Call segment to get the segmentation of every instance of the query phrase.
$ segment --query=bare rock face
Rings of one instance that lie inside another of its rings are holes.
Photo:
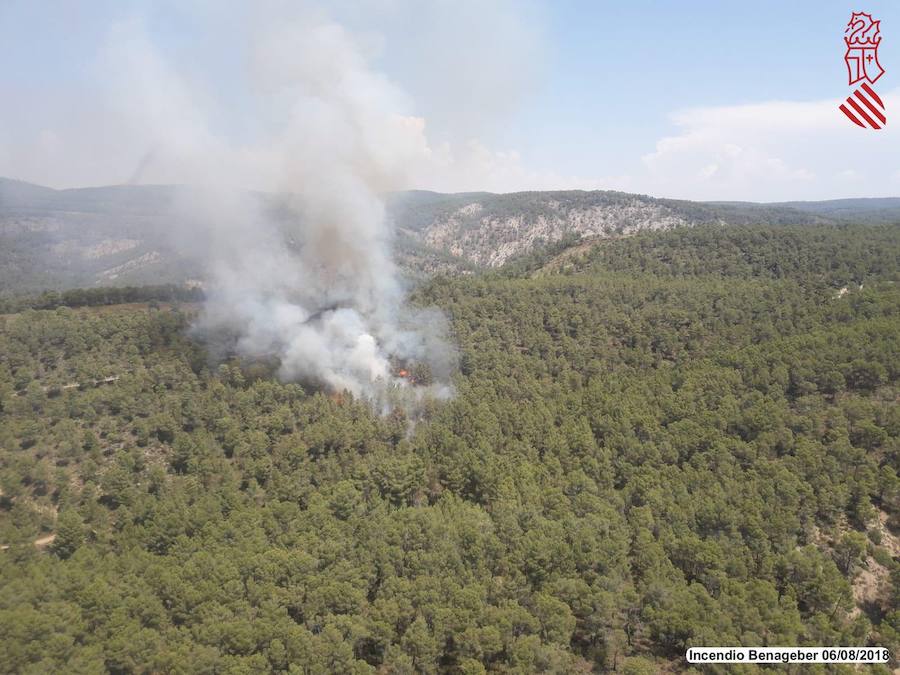
[[[487,208],[480,202],[468,203],[447,214],[439,215],[421,231],[422,239],[429,247],[449,252],[479,266],[499,267],[512,258],[530,251],[538,244],[551,243],[573,234],[591,238],[628,235],[647,230],[662,230],[691,225],[696,222],[666,205],[638,196],[595,204],[553,198],[549,192],[547,197],[520,209],[505,209]]]
[[[98,274],[98,278],[112,280],[119,278],[122,274],[140,269],[159,262],[161,257],[159,252],[154,250],[130,259],[123,263],[114,267],[104,270]]]
[[[88,259],[96,259],[132,250],[142,244],[141,240],[135,239],[104,239],[98,243],[83,250],[82,255]]]
[[[573,191],[512,192],[507,194],[479,193],[442,194],[423,190],[389,195],[387,212],[397,232],[403,234],[405,250],[414,250],[418,259],[432,260],[429,256],[437,255],[444,267],[457,266],[457,274],[483,267],[498,267],[542,245],[579,238],[590,240],[633,235],[639,233],[705,224],[736,225],[822,224],[839,222],[851,216],[857,220],[862,213],[871,222],[892,222],[900,213],[900,199],[768,204],[737,202],[700,202],[654,198],[646,195],[609,191]],[[397,261],[404,263],[402,254]]]

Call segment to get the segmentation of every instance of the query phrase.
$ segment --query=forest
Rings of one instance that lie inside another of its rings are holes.
[[[497,271],[426,280],[413,290],[413,302],[445,311],[460,355],[455,398],[379,416],[366,401],[275,379],[268,364],[214,359],[190,329],[197,296],[159,289],[51,294],[7,308],[0,325],[0,669],[10,673],[615,673],[701,672],[683,660],[687,646],[878,645],[900,655],[900,228],[893,226],[705,226],[538,251]],[[709,667],[702,672],[755,673],[772,667]],[[811,666],[790,672],[855,672]],[[889,674],[897,661],[869,672]]]

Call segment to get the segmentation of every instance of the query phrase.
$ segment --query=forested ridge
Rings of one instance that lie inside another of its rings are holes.
[[[682,656],[689,645],[881,645],[900,652],[900,413],[897,402],[900,361],[900,230],[895,227],[715,227],[709,226],[606,241],[572,256],[548,249],[492,274],[433,279],[415,290],[414,301],[444,309],[461,356],[454,400],[426,402],[413,423],[401,410],[379,418],[366,402],[275,381],[267,364],[213,361],[190,331],[190,308],[141,306],[30,309],[0,317],[0,544],[0,669],[4,672],[570,673],[691,671]],[[757,672],[746,666],[713,672]]]
[[[538,191],[497,194],[478,192],[447,194],[415,190],[387,195],[386,216],[397,236],[393,242],[394,259],[403,272],[418,278],[435,274],[466,274],[488,266],[500,266],[547,244],[577,236],[615,237],[647,229],[664,229],[706,225],[782,225],[900,224],[900,199],[892,198],[779,203],[723,202],[694,202],[612,191]],[[201,244],[204,231],[183,214],[182,205],[205,200],[203,192],[185,185],[119,185],[58,190],[0,177],[0,305],[4,304],[10,291],[37,293],[89,287],[201,282],[209,279],[208,243]],[[231,197],[248,200],[270,219],[285,224],[287,240],[293,240],[290,194],[235,191]],[[190,231],[197,242],[193,246],[183,237]]]

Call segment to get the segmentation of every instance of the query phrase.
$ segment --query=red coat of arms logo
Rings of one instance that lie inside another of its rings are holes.
[[[853,85],[863,80],[873,84],[885,73],[878,59],[878,49],[881,41],[880,30],[880,21],[874,20],[872,16],[864,12],[854,12],[847,26],[844,39],[847,49],[844,58],[848,69],[849,79],[849,85]]]
[[[849,85],[861,84],[838,108],[851,121],[859,127],[878,130],[886,126],[885,104],[870,85],[875,83],[885,72],[878,59],[878,50],[881,42],[880,27],[881,22],[865,12],[854,12],[846,27],[844,40],[846,47],[844,58],[848,71]]]

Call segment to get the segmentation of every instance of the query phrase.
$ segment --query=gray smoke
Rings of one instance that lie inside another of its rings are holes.
[[[440,337],[444,325],[439,314],[408,308],[390,251],[391,244],[382,195],[407,181],[405,169],[424,146],[421,123],[396,113],[399,94],[386,80],[372,71],[342,27],[316,16],[267,32],[253,63],[262,96],[274,96],[287,113],[263,161],[275,191],[284,196],[276,203],[240,192],[212,188],[200,199],[194,191],[179,203],[179,212],[190,214],[196,230],[208,238],[211,284],[199,327],[201,331],[231,330],[237,333],[236,351],[246,356],[277,356],[283,379],[315,381],[331,389],[368,397],[382,409],[426,395],[449,396],[450,347]],[[438,381],[426,388],[397,373],[411,363],[425,364]]]
[[[391,232],[385,221],[382,194],[414,187],[448,190],[498,188],[497,180],[523,175],[510,154],[493,152],[473,137],[505,115],[533,79],[534,41],[529,21],[520,17],[524,0],[328,1],[330,16],[316,0],[261,0],[251,3],[161,0],[153,3],[112,3],[90,21],[97,38],[80,45],[76,94],[65,88],[39,88],[44,98],[32,99],[33,90],[0,82],[0,92],[18,103],[8,124],[0,125],[0,173],[61,187],[122,182],[191,185],[176,200],[171,235],[180,252],[205,265],[209,300],[196,327],[199,335],[235,335],[233,349],[245,356],[278,359],[283,379],[313,382],[334,390],[346,389],[388,408],[394,400],[447,394],[454,360],[441,314],[411,308],[391,256]],[[24,3],[19,10],[50,31],[59,23],[54,4]],[[380,61],[417,96],[415,103],[372,65]],[[423,114],[433,116],[431,144],[426,136]],[[397,375],[402,367],[417,375],[418,384]]]

